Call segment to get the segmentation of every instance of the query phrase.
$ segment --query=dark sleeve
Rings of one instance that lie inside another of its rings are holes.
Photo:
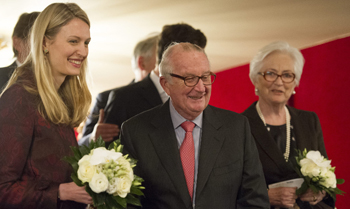
[[[81,139],[78,142],[79,146],[84,145],[88,146],[90,138],[96,124],[97,124],[99,117],[99,113],[100,109],[104,109],[106,105],[108,97],[108,94],[104,93],[101,93],[97,95],[96,100],[87,119],[87,120],[83,129],[83,135]]]
[[[314,124],[315,124],[316,136],[317,141],[318,149],[323,156],[328,158],[328,157],[325,146],[324,141],[323,135],[320,122],[318,116],[317,117],[316,113],[312,112],[313,116]]]
[[[105,110],[105,115],[104,122],[106,123],[118,125],[120,127],[125,120],[129,119],[128,112],[129,105],[128,102],[130,101],[129,98],[128,92],[125,92],[124,89],[117,89],[119,90],[112,91],[109,95]],[[115,140],[119,139],[119,135],[113,138]],[[105,144],[107,148],[111,142]]]
[[[138,159],[137,158],[135,154],[135,151],[133,147],[132,142],[128,133],[123,124],[121,130],[120,135],[121,143],[123,146],[123,153],[124,155],[128,154],[129,156],[130,157],[134,159]],[[137,206],[131,205],[129,205],[128,204],[127,209],[140,209],[142,208]],[[139,197],[140,199],[141,202],[141,197]],[[134,167],[134,171],[135,173],[135,169]],[[136,167],[137,169],[137,166]]]
[[[5,92],[0,99],[0,188],[0,208],[56,208],[57,203],[58,183],[40,181],[35,178],[38,172],[30,159],[31,153],[31,147],[34,146],[35,133],[36,119],[37,112],[34,106],[30,104],[29,94],[22,86],[14,85]]]
[[[318,150],[324,157],[328,158],[328,157],[325,146],[324,141],[321,125],[318,116],[315,114],[317,113],[312,112],[313,116],[314,117],[312,117],[315,122],[316,138],[317,140]],[[325,204],[333,208],[335,207],[335,201],[327,194],[323,200],[320,203],[316,204],[321,206],[321,205]]]
[[[258,153],[253,137],[252,137],[248,121],[245,117],[245,136],[246,136],[244,148],[244,166],[242,180],[239,194],[237,198],[237,208],[245,208],[249,209],[256,208],[270,208],[267,190],[264,176]]]
[[[128,120],[127,110],[127,106],[131,104],[127,104],[129,100],[128,99],[128,95],[123,94],[123,89],[121,90],[112,91],[109,95],[105,110],[105,123],[115,124],[121,127],[122,122],[124,122],[127,118]]]

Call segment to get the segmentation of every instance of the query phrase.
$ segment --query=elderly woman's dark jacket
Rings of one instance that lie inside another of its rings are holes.
[[[262,164],[267,186],[274,183],[291,179],[299,178],[292,165],[286,162],[274,139],[271,137],[258,114],[256,108],[256,101],[251,106],[242,113],[244,115],[248,118],[252,134],[255,140],[259,152],[259,156]],[[296,142],[297,149],[302,150],[306,149],[309,150],[318,150],[325,158],[327,155],[325,147],[320,123],[316,113],[308,111],[299,110],[288,105],[287,107],[291,116],[291,125],[293,126],[294,138]],[[326,202],[334,208],[334,203],[331,198],[328,198],[322,202]]]

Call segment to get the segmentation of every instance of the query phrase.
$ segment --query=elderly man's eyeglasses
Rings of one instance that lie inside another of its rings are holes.
[[[216,76],[214,73],[210,72],[211,73],[201,76],[191,76],[185,77],[175,74],[171,73],[169,74],[173,77],[179,78],[183,80],[184,80],[185,85],[189,87],[192,87],[197,85],[199,81],[199,79],[201,79],[203,83],[203,85],[212,85],[210,84],[214,83]]]
[[[279,76],[282,80],[284,83],[289,83],[293,82],[295,78],[295,74],[293,73],[288,73],[290,72],[283,73],[280,75],[274,72],[269,71],[263,72],[265,73],[259,72],[258,74],[263,76],[266,81],[273,82],[277,80]]]

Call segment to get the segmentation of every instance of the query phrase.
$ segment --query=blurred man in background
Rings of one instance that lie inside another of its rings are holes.
[[[79,140],[79,145],[87,145],[97,130],[104,138],[109,134],[111,134],[114,136],[119,134],[119,126],[114,124],[101,123],[104,117],[104,109],[106,105],[108,98],[110,92],[115,90],[119,88],[115,88],[102,92],[97,95],[96,100],[92,109],[88,117],[83,129],[82,136]],[[156,51],[159,37],[159,33],[152,33],[142,40],[138,42],[134,48],[132,60],[131,61],[132,69],[135,75],[135,77],[129,85],[140,81],[146,77],[155,67],[156,61]],[[94,126],[99,122],[99,126]]]
[[[0,68],[0,92],[3,90],[12,74],[13,74],[14,70],[18,67],[24,62],[28,55],[30,51],[30,41],[29,34],[30,36],[30,31],[36,19],[40,13],[41,12],[34,12],[30,13],[23,13],[19,18],[17,22],[13,31],[12,37],[13,47],[14,56],[16,59],[11,65],[3,68]]]

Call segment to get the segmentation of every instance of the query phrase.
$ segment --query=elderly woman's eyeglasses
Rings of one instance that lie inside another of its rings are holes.
[[[211,73],[201,76],[191,76],[185,77],[175,74],[171,73],[169,74],[173,77],[179,78],[183,80],[185,85],[189,87],[192,87],[197,85],[199,81],[199,79],[201,79],[203,83],[203,85],[212,85],[210,84],[214,83],[216,76],[214,73],[210,72]]]
[[[269,71],[263,72],[265,73],[259,72],[258,74],[263,76],[266,81],[273,82],[277,80],[279,76],[281,78],[284,83],[289,83],[293,82],[295,78],[295,75],[296,74],[287,72],[288,73],[283,73],[280,75],[274,72]]]

